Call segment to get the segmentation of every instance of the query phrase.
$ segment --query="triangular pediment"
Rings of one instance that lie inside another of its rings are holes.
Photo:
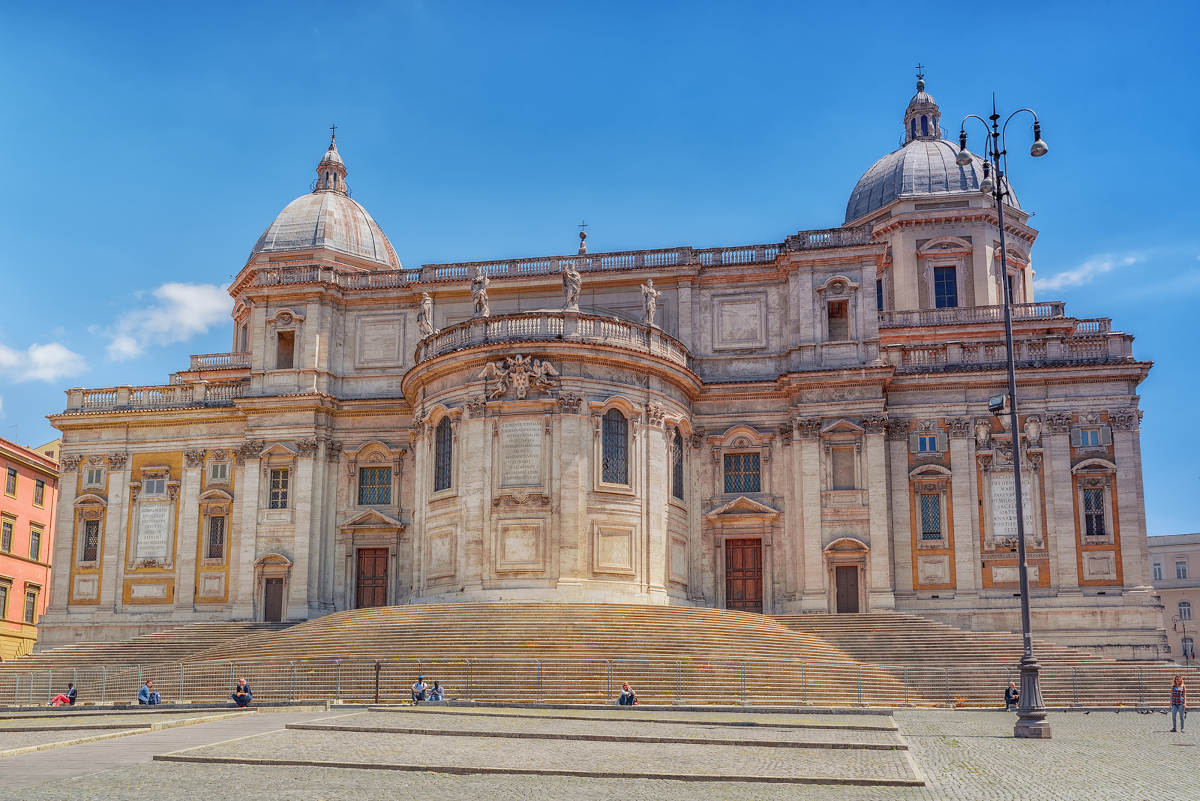
[[[848,420],[842,418],[831,423],[823,428],[820,432],[822,436],[833,434],[862,434],[866,432],[864,428]]]
[[[774,518],[779,516],[779,511],[763,503],[745,496],[740,496],[714,509],[705,515],[707,519],[750,517],[767,517]]]
[[[406,528],[406,524],[399,519],[375,509],[371,509],[362,512],[350,518],[340,526],[344,529],[381,529],[402,530]]]

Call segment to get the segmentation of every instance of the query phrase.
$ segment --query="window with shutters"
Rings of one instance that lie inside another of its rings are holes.
[[[939,453],[937,435],[930,434],[917,435],[917,449],[918,453]]]
[[[671,456],[672,476],[671,480],[673,497],[680,500],[684,500],[684,471],[683,466],[684,452],[682,436],[679,428],[675,427],[672,439]]]
[[[435,492],[450,489],[452,484],[453,433],[449,417],[443,417],[436,426],[434,440],[434,484],[433,488]]]
[[[628,485],[629,481],[628,448],[628,420],[618,409],[609,409],[602,418],[602,454],[601,481],[605,483]]]
[[[729,493],[755,493],[761,491],[761,461],[759,453],[728,453],[723,456],[724,468],[724,492]]]
[[[387,505],[391,503],[392,472],[390,467],[371,467],[359,469],[359,494],[358,501],[359,505]]]
[[[851,446],[835,446],[830,449],[832,489],[837,490],[857,489],[855,463],[855,448]]]
[[[80,561],[86,563],[94,563],[98,561],[98,556],[100,532],[100,520],[96,519],[83,520],[82,544],[80,550]]]

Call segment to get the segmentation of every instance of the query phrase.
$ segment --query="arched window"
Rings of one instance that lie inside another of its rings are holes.
[[[434,492],[451,488],[452,444],[452,433],[449,418],[443,417],[436,427],[435,433],[434,476]]]
[[[928,125],[928,119],[926,115],[922,115],[920,119],[921,119],[921,131],[923,136],[927,136],[929,134]]]
[[[684,500],[683,479],[684,475],[683,466],[683,444],[680,430],[677,426],[674,430],[672,445],[672,494],[676,499]]]
[[[601,480],[607,483],[628,484],[628,422],[622,413],[616,409],[611,409],[603,416],[602,427],[602,469]]]

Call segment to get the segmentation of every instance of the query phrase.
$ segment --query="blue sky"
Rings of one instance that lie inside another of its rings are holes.
[[[1076,316],[1112,316],[1117,328],[1136,334],[1135,353],[1158,365],[1142,387],[1144,460],[1150,534],[1200,530],[1200,428],[1196,423],[1195,309],[1200,298],[1198,210],[1197,3],[1156,3],[1135,14],[1127,3],[1009,4],[991,20],[947,4],[345,2],[67,3],[0,6],[4,184],[0,205],[0,435],[35,445],[55,435],[43,416],[64,407],[64,387],[162,383],[194,353],[228,351],[231,343],[225,287],[279,208],[306,190],[335,120],[352,190],[387,232],[405,264],[571,252],[579,219],[588,219],[592,250],[776,242],[795,230],[839,225],[853,183],[875,159],[896,147],[918,60],[949,129],[967,112],[986,113],[994,90],[1003,109],[1032,105],[1042,116],[1050,157],[1013,159],[1010,177],[1041,234],[1034,252],[1042,299],[1061,298]]]

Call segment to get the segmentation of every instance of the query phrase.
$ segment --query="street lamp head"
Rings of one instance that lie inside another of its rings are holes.
[[[1031,146],[1029,154],[1033,157],[1040,157],[1045,155],[1048,151],[1048,146],[1043,140],[1041,134],[1040,122],[1034,121],[1033,130],[1035,140]]]
[[[966,146],[967,136],[965,130],[960,130],[960,135],[959,139],[960,149],[956,157],[955,161],[958,166],[963,167],[971,165],[972,157]]]
[[[983,178],[980,182],[979,189],[983,194],[991,194],[996,186],[991,176],[990,163],[984,160],[983,167]]]

